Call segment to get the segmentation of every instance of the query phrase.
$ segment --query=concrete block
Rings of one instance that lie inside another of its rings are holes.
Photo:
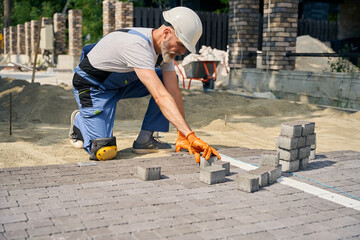
[[[261,167],[262,171],[265,171],[269,173],[269,184],[271,184],[275,183],[277,179],[281,176],[282,172],[281,168],[283,167],[280,165],[276,167],[264,166],[257,168],[260,169]]]
[[[145,181],[150,180],[159,180],[161,175],[161,167],[157,166],[152,166],[144,165],[142,166],[138,166],[138,177],[141,179]]]
[[[302,127],[301,136],[307,136],[314,133],[315,129],[315,124],[314,122],[306,121],[296,121],[292,122],[294,124],[303,126]]]
[[[230,173],[230,163],[228,162],[217,160],[219,161],[214,161],[212,164],[212,166],[220,166],[225,169],[225,176],[228,176]]]
[[[277,179],[281,176],[282,172],[282,166],[280,165],[268,171],[269,173],[269,184],[271,184],[275,183]]]
[[[310,154],[309,159],[312,160],[316,159],[316,150],[314,149],[310,151]]]
[[[262,152],[261,159],[261,166],[265,166],[276,167],[279,165],[279,154],[278,152],[274,150],[275,151],[266,151]]]
[[[296,149],[288,150],[279,148],[277,151],[279,152],[279,156],[280,160],[291,161],[296,160],[298,155],[298,149]]]
[[[302,125],[302,134],[300,135],[305,136],[307,136],[313,134],[314,134],[315,130],[315,122],[303,121],[297,121],[297,123]]]
[[[311,152],[310,146],[305,146],[307,147],[299,148],[298,151],[298,157],[296,158],[301,159],[302,159],[306,158],[310,156],[310,150]]]
[[[213,162],[218,160],[219,159],[215,156],[211,156],[207,161],[204,157],[200,156],[200,167],[206,167],[211,166]]]
[[[299,166],[300,162],[299,160],[291,161],[285,161],[280,159],[280,161],[279,161],[282,167],[282,171],[285,172],[290,172],[297,171],[299,170]]]
[[[269,183],[269,173],[267,168],[266,166],[264,167],[260,167],[256,169],[248,171],[247,173],[252,175],[258,178],[259,180],[259,187],[264,187],[268,185]]]
[[[302,132],[302,125],[298,123],[294,122],[288,122],[286,123],[282,123],[281,126],[281,134],[282,136],[286,136],[292,138],[296,137],[300,137]]]
[[[220,183],[225,181],[225,169],[220,166],[215,165],[213,166],[204,167],[200,168],[200,181],[212,185],[210,184]]]
[[[306,137],[302,137],[298,138],[298,148],[301,148],[306,146]]]
[[[299,163],[299,168],[300,170],[304,170],[307,169],[309,161],[309,158],[303,158],[305,159],[301,159]]]
[[[259,178],[258,178],[253,175],[246,173],[239,173],[237,178],[236,181],[237,189],[242,191],[249,192],[254,192],[259,190]]]
[[[315,145],[316,141],[316,133],[309,135],[306,137],[306,146],[310,146]]]
[[[289,150],[298,148],[298,142],[299,138],[292,138],[284,136],[280,136],[276,138],[277,143],[277,147],[284,149],[285,149]]]

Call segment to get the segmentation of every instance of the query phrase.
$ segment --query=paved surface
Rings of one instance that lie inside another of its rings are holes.
[[[326,200],[279,183],[266,187],[255,193],[246,193],[236,190],[235,180],[237,173],[244,170],[232,167],[232,175],[228,177],[226,182],[214,185],[209,185],[199,182],[199,170],[193,159],[186,154],[179,153],[172,156],[153,159],[132,159],[98,162],[97,166],[58,165],[54,166],[31,167],[0,169],[0,239],[181,239],[339,239],[360,239],[360,212]],[[335,192],[340,193],[323,185],[330,185],[360,198],[360,152],[348,152],[321,153],[317,159],[310,162],[308,170],[295,173],[301,177],[288,175],[293,179]],[[143,181],[136,178],[136,166],[143,162],[158,164],[162,167],[162,179],[157,181]],[[222,154],[255,164],[259,163],[261,150],[235,148],[219,150]],[[303,178],[308,178],[319,181],[322,185]]]

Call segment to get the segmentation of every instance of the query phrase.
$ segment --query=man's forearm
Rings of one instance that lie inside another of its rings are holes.
[[[184,118],[184,111],[182,105],[182,99],[181,102],[181,109],[178,105],[178,103],[173,97],[173,96],[168,93],[168,94],[157,99],[156,102],[164,115],[180,132],[186,136],[187,135],[191,132],[191,130]]]

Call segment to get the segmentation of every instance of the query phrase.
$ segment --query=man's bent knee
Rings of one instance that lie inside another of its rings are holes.
[[[91,151],[90,160],[97,160],[101,161],[114,159],[117,153],[116,141],[116,137],[111,137],[109,138],[101,138],[93,140],[92,141]]]

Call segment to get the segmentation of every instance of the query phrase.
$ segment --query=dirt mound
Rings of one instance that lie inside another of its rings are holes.
[[[212,121],[218,119],[224,119],[226,114],[227,119],[230,119],[238,115],[245,116],[260,117],[283,116],[294,116],[299,114],[310,113],[314,111],[313,108],[308,105],[293,103],[284,100],[270,99],[251,99],[236,95],[231,94],[224,92],[211,92],[207,94],[200,93],[196,94],[184,91],[184,106],[187,120],[190,125],[198,127],[206,125]]]
[[[13,93],[12,99],[13,117],[13,122],[45,123],[54,124],[68,124],[70,120],[70,116],[73,110],[78,108],[73,92],[68,86],[41,85],[38,83],[31,84],[23,80],[14,80],[0,78],[0,107],[4,110],[0,117],[0,122],[7,122],[9,119],[9,92]],[[140,119],[144,116],[149,98],[143,98],[139,99],[126,99],[119,102],[117,108],[117,119]]]

